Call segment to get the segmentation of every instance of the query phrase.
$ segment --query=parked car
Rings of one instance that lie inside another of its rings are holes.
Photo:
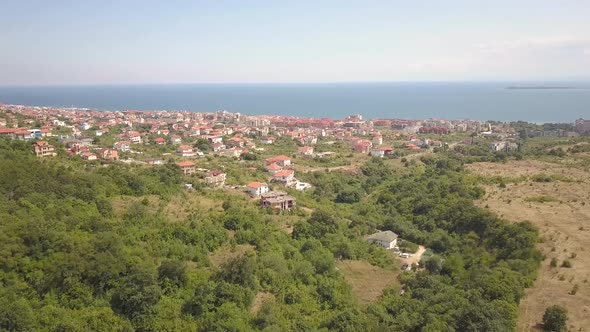
[[[404,264],[403,264],[401,269],[404,270],[408,270],[409,269],[409,265],[406,263]]]
[[[409,258],[410,256],[410,254],[406,253],[401,253],[398,255],[402,258]]]

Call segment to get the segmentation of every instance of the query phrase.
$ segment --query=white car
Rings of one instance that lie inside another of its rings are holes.
[[[410,256],[410,254],[406,253],[401,253],[398,255],[402,258],[409,258]]]

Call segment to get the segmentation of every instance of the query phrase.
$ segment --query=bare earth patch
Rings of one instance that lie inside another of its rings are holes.
[[[590,331],[590,258],[588,254],[590,243],[590,173],[556,164],[534,161],[515,161],[503,164],[497,163],[479,163],[468,166],[471,171],[486,176],[527,176],[543,173],[551,175],[565,175],[577,182],[564,182],[556,181],[545,183],[527,181],[516,184],[508,184],[504,189],[496,185],[486,186],[486,196],[476,204],[482,207],[486,207],[507,220],[516,221],[528,220],[540,229],[541,242],[537,245],[546,258],[542,263],[537,280],[532,288],[526,290],[525,297],[521,300],[518,327],[518,331],[540,331],[540,324],[545,309],[555,303],[567,307],[569,319],[568,323],[570,331]],[[572,268],[560,267],[565,259],[572,263]],[[557,259],[557,267],[550,267],[551,258]],[[579,285],[576,292],[572,295],[575,284]],[[549,200],[538,200],[544,196]]]
[[[377,300],[382,294],[384,289],[399,284],[398,279],[399,271],[386,270],[380,267],[374,266],[365,261],[351,260],[344,260],[338,261],[336,265],[339,271],[343,273],[346,281],[351,285],[353,293],[360,303],[365,304],[371,303]]]
[[[426,249],[424,246],[419,246],[419,248],[416,253],[412,254],[413,255],[407,258],[400,258],[400,260],[404,263],[406,263],[411,266],[413,264],[418,264],[420,261]]]

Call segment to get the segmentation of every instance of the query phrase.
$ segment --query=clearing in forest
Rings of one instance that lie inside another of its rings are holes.
[[[540,325],[544,311],[549,305],[558,304],[567,308],[569,319],[568,323],[570,331],[590,331],[590,273],[590,176],[588,172],[558,164],[535,161],[512,161],[507,163],[477,163],[467,166],[474,173],[487,177],[524,178],[516,183],[507,182],[505,187],[498,184],[486,185],[486,196],[476,203],[482,207],[487,208],[509,221],[521,221],[528,220],[539,228],[541,238],[538,247],[546,258],[541,264],[538,277],[533,287],[526,290],[525,297],[521,300],[518,326],[517,331],[541,331]],[[534,178],[539,174],[553,177],[547,182],[540,182]]]
[[[384,289],[394,286],[399,284],[398,278],[399,272],[397,269],[393,270],[386,269],[372,265],[368,262],[356,260],[339,260],[336,265],[338,269],[344,276],[347,283],[351,285],[353,293],[360,303],[365,304],[375,302],[382,294]]]

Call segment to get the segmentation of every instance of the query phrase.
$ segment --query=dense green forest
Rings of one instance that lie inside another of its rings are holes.
[[[535,246],[538,231],[527,223],[511,224],[472,204],[484,194],[475,181],[464,173],[461,159],[450,154],[407,163],[403,170],[391,168],[378,158],[368,162],[358,173],[313,172],[301,176],[315,186],[309,193],[293,193],[308,210],[291,212],[303,216],[290,234],[280,229],[275,216],[244,197],[226,195],[222,211],[201,208],[177,223],[168,219],[162,207],[175,195],[185,195],[179,169],[173,164],[158,167],[130,166],[118,163],[102,166],[59,158],[39,160],[31,154],[28,142],[0,140],[0,325],[2,331],[272,331],[506,331],[515,330],[518,304],[525,287],[532,285],[541,257]],[[359,304],[336,266],[336,260],[358,259],[386,268],[398,268],[398,262],[383,249],[367,244],[362,237],[377,230],[392,230],[405,240],[431,248],[433,252],[422,265],[426,268],[402,272],[400,276],[401,286],[388,289],[377,302],[367,305]],[[230,259],[218,267],[212,264],[208,255],[223,246],[235,247],[240,245],[254,248]],[[124,195],[138,198],[120,217],[115,213],[113,202]],[[271,299],[255,311],[251,309],[257,294],[270,294]],[[146,197],[159,196],[160,206],[154,206]],[[201,188],[189,195],[212,195]]]

